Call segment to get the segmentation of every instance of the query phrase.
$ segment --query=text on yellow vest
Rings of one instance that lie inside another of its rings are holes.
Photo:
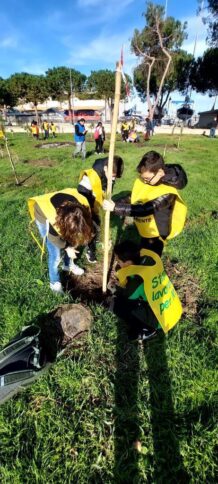
[[[164,332],[166,333],[175,326],[181,317],[182,313],[182,305],[174,287],[164,269],[163,264],[159,256],[152,251],[143,248],[140,253],[141,256],[148,256],[152,258],[155,264],[151,266],[141,265],[130,265],[119,270],[116,274],[122,287],[126,287],[127,277],[137,275],[142,277],[144,284],[144,290],[149,304]]]

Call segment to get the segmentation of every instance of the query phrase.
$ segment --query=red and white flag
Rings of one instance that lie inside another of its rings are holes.
[[[122,45],[121,52],[120,62],[121,66],[121,72],[123,80],[125,85],[126,95],[128,98],[130,95],[130,89],[127,78],[126,77],[123,70],[124,62],[123,47]]]

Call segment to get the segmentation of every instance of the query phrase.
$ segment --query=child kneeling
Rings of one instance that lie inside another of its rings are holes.
[[[129,335],[131,339],[147,340],[155,336],[160,326],[155,315],[147,302],[147,298],[144,289],[144,285],[142,277],[136,274],[128,277],[125,287],[117,286],[116,295],[114,301],[114,305],[113,312],[119,317],[125,320],[129,325]],[[116,257],[119,269],[123,269],[130,266],[149,265],[153,264],[152,258],[146,256],[142,257],[140,255],[140,248],[134,243],[130,241],[125,241],[115,246],[114,250]],[[119,275],[119,270],[117,274]]]
[[[177,294],[163,267],[162,261],[158,255],[152,251],[145,249],[141,250],[136,244],[130,241],[124,241],[123,243],[116,245],[114,251],[120,268],[117,273],[120,285],[117,289],[114,301],[113,312],[119,317],[129,323],[130,337],[134,339],[138,338],[139,340],[144,341],[154,337],[161,327],[166,334],[179,320],[182,313],[182,307]]]

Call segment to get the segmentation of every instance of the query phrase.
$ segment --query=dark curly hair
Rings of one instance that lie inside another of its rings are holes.
[[[163,158],[158,152],[154,151],[150,151],[143,155],[143,156],[137,168],[138,173],[142,173],[146,170],[148,170],[156,174],[157,173],[159,169],[164,169],[164,160]]]
[[[91,214],[89,209],[78,202],[64,201],[60,207],[56,209],[57,213],[55,224],[63,240],[69,243],[71,246],[76,247],[83,245],[87,245],[91,241],[95,234]]]

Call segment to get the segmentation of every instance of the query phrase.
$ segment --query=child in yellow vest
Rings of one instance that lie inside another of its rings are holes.
[[[99,213],[103,203],[107,186],[107,174],[108,158],[104,158],[102,159],[97,159],[93,165],[91,169],[83,170],[80,174],[79,179],[78,192],[85,197],[86,197],[89,203],[92,213],[93,222],[94,222],[96,230],[96,235],[100,230],[100,220]],[[121,178],[123,171],[124,167],[124,163],[122,158],[115,155],[113,161],[113,187],[115,182],[116,178]],[[88,247],[85,253],[88,262],[92,263],[96,263],[96,237]]]
[[[56,131],[57,133],[57,127],[55,123],[54,125],[53,121],[50,126],[51,131],[53,138],[57,137]]]
[[[39,129],[36,121],[33,121],[31,124],[31,132],[33,137],[37,139],[39,139]]]
[[[63,293],[58,267],[63,257],[63,263],[62,270],[70,272],[78,276],[83,275],[84,270],[75,264],[75,260],[77,256],[77,248],[85,245],[89,243],[95,234],[89,205],[85,197],[79,194],[76,189],[67,188],[60,191],[33,197],[28,200],[28,207],[32,221],[35,221],[43,241],[43,249],[46,242],[48,253],[48,266],[50,283],[50,287],[52,291],[59,293]],[[34,235],[34,240],[39,244]]]
[[[177,164],[165,165],[162,156],[158,153],[154,151],[150,151],[143,156],[137,168],[140,177],[134,182],[131,198],[131,204],[117,203],[105,200],[103,203],[103,209],[113,211],[120,216],[132,216],[138,231],[141,237],[141,247],[149,249],[161,256],[165,240],[171,239],[177,235],[182,231],[185,221],[187,209],[177,190],[184,188],[187,183],[187,177],[182,167]]]
[[[4,139],[5,137],[3,130],[0,125],[0,139]]]
[[[134,243],[130,241],[125,241],[115,246],[114,250],[117,260],[119,268],[117,276],[121,285],[117,289],[114,301],[113,312],[119,317],[125,320],[129,325],[129,331],[130,337],[137,338],[144,341],[154,337],[161,327],[166,334],[179,320],[182,313],[182,308],[179,299],[173,286],[164,270],[163,265],[159,257],[154,252],[140,248]]]
[[[47,120],[45,120],[42,124],[42,128],[44,132],[44,140],[49,138],[49,128],[50,128],[49,124]]]

